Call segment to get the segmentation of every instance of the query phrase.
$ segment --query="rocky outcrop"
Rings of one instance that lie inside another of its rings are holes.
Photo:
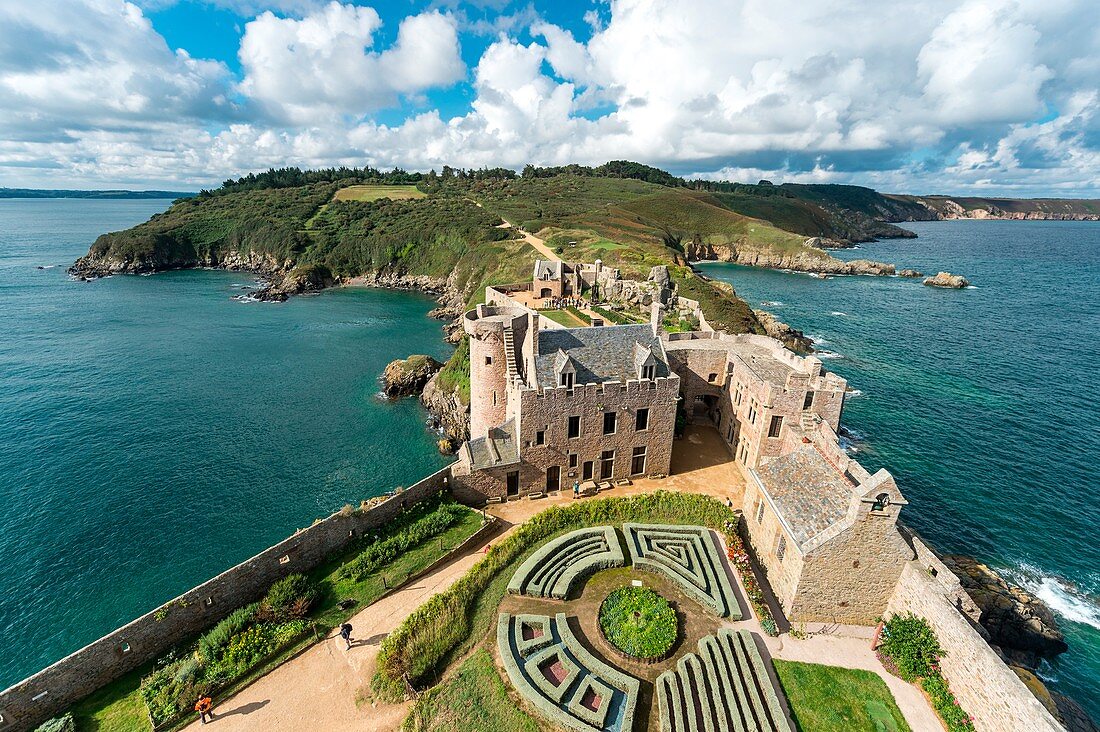
[[[1015,663],[1032,669],[1036,668],[1040,659],[1053,657],[1069,649],[1051,610],[1046,604],[1020,587],[1010,584],[993,570],[972,557],[961,555],[945,555],[942,560],[959,579],[964,589],[981,611],[979,622],[989,633],[990,643],[998,647]]]
[[[322,265],[303,265],[294,268],[284,275],[274,277],[267,286],[262,288],[251,295],[251,299],[266,301],[285,301],[289,296],[318,292],[336,284],[337,280],[329,269]]]
[[[914,269],[903,269],[897,272],[898,277],[909,278],[919,278],[924,275],[919,271]]]
[[[281,261],[269,254],[263,254],[252,251],[244,252],[235,251],[213,252],[203,256],[196,255],[192,252],[172,255],[153,254],[121,258],[107,256],[94,246],[90,252],[77,260],[67,271],[71,276],[83,279],[91,279],[118,274],[148,274],[163,271],[197,268],[209,268],[251,272],[270,277],[279,276],[291,267],[290,261]]]
[[[431,425],[440,432],[448,443],[449,450],[440,442],[441,452],[450,452],[469,439],[469,407],[462,399],[457,390],[447,390],[440,387],[438,373],[425,384],[419,400],[429,412]]]
[[[812,351],[813,340],[805,335],[802,331],[796,329],[781,321],[768,311],[754,309],[752,312],[763,327],[768,336],[776,339],[792,350],[803,353],[808,353]]]
[[[404,359],[395,360],[388,364],[382,376],[383,391],[388,397],[395,398],[409,396],[421,393],[430,379],[442,368],[443,364],[428,355],[414,355]]]
[[[1050,692],[1050,696],[1056,708],[1055,715],[1068,732],[1100,732],[1100,728],[1080,704],[1071,698],[1056,692]]]
[[[790,252],[742,247],[734,245],[715,245],[704,242],[692,242],[685,245],[685,254],[690,261],[710,260],[730,262],[748,266],[821,274],[852,275],[890,275],[895,273],[894,265],[862,259],[846,262],[832,257],[820,250],[808,247],[800,251]]]
[[[825,250],[828,249],[838,249],[855,248],[859,244],[851,240],[842,240],[825,237],[812,237],[806,240],[805,245],[813,248]]]
[[[960,275],[955,275],[948,272],[938,272],[935,276],[926,278],[923,283],[926,286],[956,289],[962,289],[968,287],[970,283],[966,278]]]

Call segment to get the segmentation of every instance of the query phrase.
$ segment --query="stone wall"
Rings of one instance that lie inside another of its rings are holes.
[[[450,486],[450,465],[366,511],[338,512],[224,572],[0,693],[0,731],[32,730],[38,724],[69,709],[75,703],[114,680],[211,627],[235,609],[260,599],[274,582],[292,573],[309,571],[341,551],[353,539],[390,522],[408,506]]]
[[[987,643],[965,614],[967,609],[959,595],[957,578],[916,539],[914,545],[918,558],[906,563],[888,605],[888,615],[909,612],[927,619],[945,652],[940,663],[941,670],[960,704],[973,717],[977,732],[1060,732],[1064,729]]]

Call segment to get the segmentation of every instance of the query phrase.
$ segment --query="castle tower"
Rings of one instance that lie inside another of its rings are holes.
[[[483,437],[489,429],[499,426],[507,420],[508,387],[512,377],[518,375],[518,360],[526,324],[525,312],[517,308],[487,306],[483,304],[465,314],[463,318],[464,331],[470,336],[470,366],[471,370],[470,409],[471,438]]]

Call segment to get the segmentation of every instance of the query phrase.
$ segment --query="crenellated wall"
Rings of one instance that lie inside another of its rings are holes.
[[[73,704],[134,669],[165,654],[171,648],[208,629],[236,609],[260,599],[276,581],[292,573],[307,572],[341,552],[351,540],[392,521],[406,507],[450,487],[450,465],[365,511],[337,512],[196,587],[0,693],[0,731],[9,732],[28,730],[70,708]]]

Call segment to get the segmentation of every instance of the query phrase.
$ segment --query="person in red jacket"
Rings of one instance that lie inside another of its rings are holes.
[[[195,710],[199,713],[201,723],[206,724],[208,720],[211,721],[214,719],[214,715],[212,711],[213,701],[208,695],[200,697],[195,706]]]

